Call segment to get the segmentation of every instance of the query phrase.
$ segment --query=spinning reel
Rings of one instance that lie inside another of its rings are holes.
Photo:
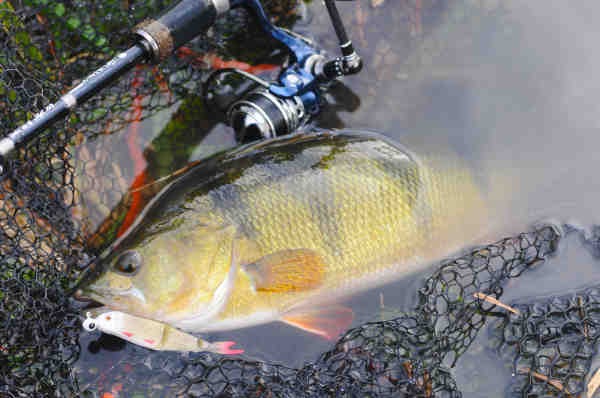
[[[336,7],[334,0],[324,0],[340,43],[342,56],[329,60],[318,51],[314,43],[292,32],[273,26],[266,16],[258,0],[248,0],[243,4],[252,11],[265,32],[288,48],[292,60],[281,73],[277,81],[269,82],[237,69],[228,69],[216,71],[209,76],[204,85],[204,96],[208,103],[216,107],[225,114],[227,123],[235,130],[238,141],[243,142],[274,137],[294,132],[320,111],[323,104],[322,93],[331,82],[343,76],[358,73],[362,68],[362,61],[355,51],[347,35]],[[231,86],[223,83],[227,76],[233,74],[238,75],[246,84],[240,84],[241,89],[231,91]]]
[[[90,75],[55,103],[49,105],[32,119],[0,140],[0,174],[6,157],[40,133],[57,120],[68,115],[70,111],[116,80],[126,72],[141,62],[160,62],[172,54],[175,50],[212,26],[217,16],[234,7],[245,7],[252,13],[266,34],[286,46],[290,54],[290,60],[276,81],[268,82],[237,69],[216,70],[204,83],[205,98],[212,104],[218,104],[225,111],[227,123],[235,130],[238,140],[247,141],[263,138],[270,138],[294,132],[320,111],[323,103],[322,94],[327,85],[340,77],[357,73],[362,69],[362,63],[346,33],[334,0],[324,0],[327,9],[339,41],[342,55],[329,60],[319,52],[313,43],[287,30],[273,26],[267,17],[259,0],[181,0],[157,19],[150,19],[137,26],[135,30],[137,41],[132,47],[121,53]],[[247,83],[241,85],[242,89],[227,93],[219,83],[226,74],[239,75]]]

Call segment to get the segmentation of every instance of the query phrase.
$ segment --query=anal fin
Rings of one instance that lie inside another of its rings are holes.
[[[294,311],[289,313],[282,317],[282,321],[290,325],[321,336],[329,340],[335,339],[350,327],[353,319],[353,312],[350,308],[339,305],[335,305],[313,309],[304,309],[300,311]]]

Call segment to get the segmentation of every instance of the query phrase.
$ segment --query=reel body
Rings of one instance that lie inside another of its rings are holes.
[[[289,98],[278,98],[265,89],[260,88],[252,91],[243,98],[232,104],[227,113],[227,123],[235,130],[238,141],[242,142],[265,138],[273,138],[277,136],[292,133],[309,120],[310,114],[318,111],[316,92],[308,92],[302,95]]]
[[[216,71],[215,75],[223,73],[234,73],[254,82],[255,86],[234,96],[234,100],[229,102],[223,111],[226,123],[234,129],[239,142],[247,142],[259,139],[266,139],[292,133],[305,124],[315,115],[319,113],[323,104],[322,93],[332,81],[342,76],[357,73],[362,69],[362,62],[348,39],[333,0],[326,0],[325,2],[339,39],[343,56],[328,61],[320,52],[312,42],[292,32],[273,26],[264,12],[259,0],[240,0],[239,4],[249,9],[267,34],[288,48],[290,56],[290,63],[281,73],[276,82],[268,82],[235,69],[223,71]],[[205,87],[205,98],[220,103],[224,102],[214,91],[209,94],[210,88],[208,83]],[[215,76],[211,76],[206,81],[211,82]]]

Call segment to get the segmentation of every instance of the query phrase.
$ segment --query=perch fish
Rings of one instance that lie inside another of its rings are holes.
[[[209,332],[236,329],[276,321],[281,321],[327,338],[336,338],[352,322],[352,310],[339,305],[340,300],[356,293],[399,279],[476,241],[488,222],[485,198],[468,169],[455,157],[419,157],[375,133],[340,131],[301,134],[253,144],[212,158],[196,166],[163,189],[146,208],[136,222],[102,257],[101,263],[106,270],[100,277],[83,289],[83,294],[114,310],[165,323],[187,332]]]

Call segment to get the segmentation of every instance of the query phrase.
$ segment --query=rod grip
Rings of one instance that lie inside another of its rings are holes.
[[[214,22],[219,14],[229,8],[229,0],[182,0],[174,5],[158,18],[144,21],[136,27],[135,33],[142,38],[151,54],[153,62],[159,62],[170,56],[173,51],[207,30]]]

